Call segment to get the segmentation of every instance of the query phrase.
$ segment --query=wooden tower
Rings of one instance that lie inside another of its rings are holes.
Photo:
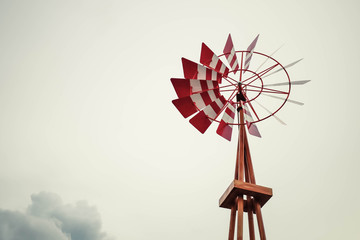
[[[228,239],[230,240],[234,239],[235,227],[237,230],[237,239],[242,240],[244,231],[243,227],[244,219],[244,212],[246,212],[248,217],[249,234],[250,240],[254,240],[255,238],[254,213],[256,215],[259,232],[261,240],[265,240],[266,238],[263,219],[261,213],[261,209],[272,196],[272,189],[267,187],[261,186],[256,184],[253,166],[244,122],[244,111],[241,105],[238,109],[241,125],[239,125],[239,132],[235,171],[234,179],[219,200],[219,206],[225,208],[231,209],[229,233]]]
[[[236,231],[238,240],[243,240],[244,212],[247,213],[250,240],[255,240],[255,214],[261,240],[265,240],[266,238],[261,209],[272,196],[272,189],[256,184],[254,172],[246,130],[247,126],[248,133],[256,137],[261,137],[257,127],[256,123],[272,117],[284,124],[275,114],[288,102],[303,106],[303,103],[289,99],[291,85],[303,85],[311,80],[290,81],[290,77],[286,69],[298,63],[301,59],[284,66],[271,56],[278,50],[269,55],[254,51],[259,35],[253,40],[246,50],[236,51],[229,33],[222,55],[216,55],[204,42],[201,47],[200,64],[182,57],[184,78],[170,78],[178,98],[171,101],[185,119],[190,117],[189,121],[200,133],[205,133],[212,123],[218,123],[216,133],[228,141],[232,138],[233,127],[238,126],[239,131],[235,172],[234,179],[221,197],[219,203],[220,207],[231,209],[229,233],[229,240],[233,239]],[[249,67],[251,61],[259,67],[255,69]],[[228,67],[220,58],[228,60]],[[238,115],[236,123],[234,117]]]

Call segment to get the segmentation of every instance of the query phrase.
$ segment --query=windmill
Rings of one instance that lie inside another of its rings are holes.
[[[238,134],[238,141],[234,180],[230,184],[219,200],[219,207],[231,209],[229,232],[229,239],[234,239],[235,227],[237,231],[237,239],[243,239],[243,233],[244,211],[248,216],[249,236],[251,240],[255,239],[254,213],[255,214],[261,240],[265,240],[266,238],[261,209],[272,196],[272,189],[264,186],[257,185],[256,183],[247,134],[262,137],[256,124],[271,117],[283,124],[286,124],[275,114],[282,108],[287,101],[299,105],[304,103],[289,99],[290,90],[292,85],[302,85],[310,81],[306,80],[291,81],[287,69],[298,63],[301,59],[284,66],[271,56],[279,49],[269,55],[254,51],[259,35],[253,40],[246,50],[236,51],[230,34],[229,35],[222,54],[217,56],[206,44],[202,43],[200,59],[200,64],[182,57],[184,78],[170,78],[178,98],[172,101],[175,106],[184,118],[191,117],[189,121],[196,129],[203,133],[209,128],[212,123],[218,123],[216,133],[231,142],[234,126],[237,126]]]

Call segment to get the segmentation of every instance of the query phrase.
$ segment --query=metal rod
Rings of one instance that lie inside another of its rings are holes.
[[[244,83],[246,86],[246,84],[250,84],[256,80],[260,77],[260,78],[265,74],[270,71],[274,68],[280,64],[278,63],[275,64],[268,68],[264,70],[259,73],[248,78],[241,82]],[[245,83],[253,78],[255,77],[257,77],[250,82],[248,83]]]
[[[242,76],[243,64],[243,51],[241,54],[241,60],[240,69],[240,73],[239,82],[243,81],[242,80]]]

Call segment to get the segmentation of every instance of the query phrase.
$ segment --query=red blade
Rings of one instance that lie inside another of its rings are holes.
[[[229,70],[225,65],[210,48],[204,43],[202,43],[202,48],[201,52],[200,63],[201,63],[208,67],[213,69],[217,72],[227,77]]]
[[[251,51],[246,53],[246,54],[244,66],[244,69],[247,70],[250,64],[251,59],[253,54],[254,49],[256,45],[259,35],[257,35],[257,36],[249,46],[247,49],[247,51]]]
[[[179,98],[189,96],[195,93],[198,93],[214,89],[218,89],[219,88],[218,83],[217,81],[203,80],[191,79],[187,79],[171,78],[171,81],[176,92]]]
[[[254,135],[252,136],[256,136],[260,138],[261,138],[261,134],[259,132],[257,127],[255,123],[254,122],[253,124],[254,120],[251,115],[249,108],[244,104],[243,109],[244,107],[244,117],[248,130],[249,134]]]
[[[183,69],[184,73],[184,77],[188,79],[210,80],[215,80],[221,83],[222,75],[213,70],[191,61],[185,58],[182,58]]]
[[[172,102],[178,110],[183,116],[185,118],[186,118],[198,111],[191,98],[189,97],[183,97],[185,98],[181,98],[173,100]]]
[[[224,48],[223,53],[224,53],[227,60],[231,68],[231,69],[235,71],[235,70],[239,69],[239,65],[237,59],[235,51],[231,37],[230,33],[229,35],[226,44]]]
[[[233,125],[231,125],[234,121],[236,109],[236,107],[235,103],[230,103],[226,109],[221,120],[216,132],[221,136],[228,140],[228,141],[232,141],[231,140]]]
[[[218,89],[207,91],[201,93],[190,95],[192,96],[183,97],[172,101],[175,106],[184,117],[185,118],[189,117],[190,116],[196,112],[210,104],[217,99],[220,95],[220,93]]]
[[[190,123],[198,130],[202,133],[204,133],[208,128],[216,117],[220,112],[222,108],[226,102],[225,98],[221,95],[221,96],[206,107],[192,118],[190,119]]]

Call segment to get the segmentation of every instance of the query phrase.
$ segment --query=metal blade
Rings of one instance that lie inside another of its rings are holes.
[[[190,97],[184,97],[186,98],[181,98],[173,100],[172,102],[174,105],[183,116],[185,118],[186,118],[197,112],[198,110]]]
[[[298,81],[290,81],[291,85],[303,85],[309,82],[310,81],[312,80],[300,80]],[[290,83],[288,82],[284,82],[280,83],[270,84],[266,84],[262,85],[265,87],[272,86],[280,86],[287,85]]]
[[[257,72],[258,72],[258,71],[269,59],[270,58],[266,58],[264,62],[254,71]],[[269,55],[270,57],[275,54],[278,50],[284,46],[284,44],[282,45],[271,54]]]
[[[208,80],[213,80],[217,81],[221,84],[222,75],[213,70],[196,63],[189,60],[185,58],[182,58],[183,69],[184,73],[184,77],[188,79]]]
[[[244,111],[244,116],[248,130],[249,133],[254,136],[261,138],[261,135],[255,123],[254,122],[253,124],[254,120],[251,115],[251,113],[249,109],[246,104],[243,105]]]
[[[267,77],[276,73],[283,70],[283,68],[286,69],[294,65],[302,60],[304,60],[302,59],[304,58],[300,59],[296,61],[285,66],[284,67],[277,70],[262,77],[263,78]]]
[[[286,99],[286,98],[276,96],[267,94],[266,93],[262,93],[262,95],[268,96],[274,98],[282,100],[286,100],[287,101],[295,104],[300,105],[304,105],[304,103],[298,101],[292,100],[288,98],[287,100]]]
[[[229,68],[226,67],[226,66],[217,56],[205,43],[202,43],[201,55],[200,59],[200,63],[201,63],[210,68],[221,74],[225,77],[227,76],[229,72]]]
[[[218,134],[229,141],[231,141],[232,132],[233,128],[233,125],[231,125],[234,121],[236,109],[236,104],[232,102],[228,104],[228,106],[225,111],[218,127],[216,131],[217,135]]]
[[[185,97],[194,94],[199,93],[210,90],[218,89],[219,87],[218,82],[216,81],[207,80],[187,79],[176,78],[172,78],[170,79],[177,94],[179,98]]]
[[[226,102],[225,98],[223,96],[219,96],[221,97],[217,99],[207,106],[201,111],[188,121],[194,126],[194,127],[202,133],[204,133],[208,128],[219,113]]]
[[[216,90],[211,90],[196,94],[191,95],[186,97],[179,98],[172,101],[175,106],[184,117],[185,118],[189,117],[190,116],[201,109],[205,108],[206,106],[210,104],[221,96],[218,89]]]
[[[278,117],[265,107],[257,101],[255,100],[254,100],[257,104],[270,114],[272,114],[273,117],[282,124],[285,125],[287,124],[284,122]]]
[[[226,44],[224,48],[223,53],[224,53],[227,60],[232,70],[237,71],[235,70],[239,69],[239,65],[238,63],[236,54],[231,37],[231,34],[229,34]]]
[[[246,71],[249,67],[250,63],[253,53],[255,47],[259,36],[259,34],[258,34],[251,44],[249,46],[246,50],[251,52],[247,52],[245,58],[244,68]]]

